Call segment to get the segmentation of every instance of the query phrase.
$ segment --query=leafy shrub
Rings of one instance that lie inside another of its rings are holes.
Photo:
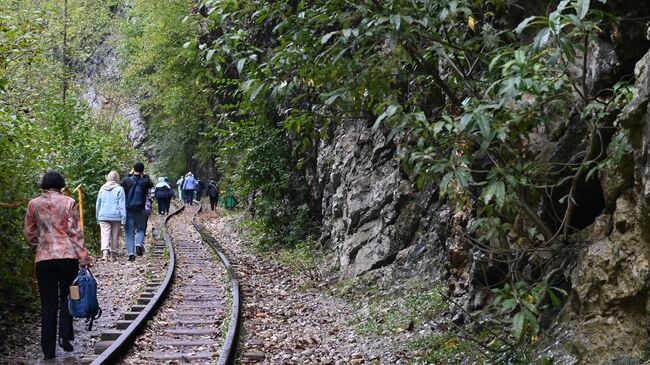
[[[507,317],[506,321],[511,324],[512,336],[521,342],[525,337],[530,340],[536,341],[539,331],[539,317],[542,311],[547,304],[546,298],[553,307],[558,307],[561,303],[559,295],[568,296],[567,292],[561,288],[551,287],[542,282],[530,284],[524,281],[519,281],[512,286],[508,284],[501,288],[491,290],[495,295],[491,307],[497,310],[498,314]]]
[[[3,253],[0,259],[0,308],[31,307],[35,299],[30,290],[30,280],[34,257],[23,239],[23,224],[26,202],[40,194],[38,183],[48,167],[62,172],[72,190],[81,183],[84,189],[85,233],[86,245],[93,251],[99,248],[99,230],[94,218],[94,205],[97,192],[104,181],[104,176],[112,169],[127,170],[136,156],[127,137],[128,127],[122,120],[96,118],[81,96],[82,90],[75,77],[85,72],[88,61],[106,35],[96,29],[110,30],[112,2],[69,2],[69,15],[75,16],[74,21],[64,19],[60,3],[53,1],[7,1],[5,5],[0,26],[0,139],[0,203],[18,203],[15,208],[0,207],[0,249]],[[63,28],[66,21],[69,38],[65,48],[63,45]]]

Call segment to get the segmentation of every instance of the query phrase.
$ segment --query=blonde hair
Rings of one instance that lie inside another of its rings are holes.
[[[120,176],[119,175],[114,169],[113,171],[109,172],[106,177],[106,181],[109,182],[113,181],[119,183]]]

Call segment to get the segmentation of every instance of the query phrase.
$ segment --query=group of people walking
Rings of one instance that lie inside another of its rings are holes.
[[[192,172],[189,172],[185,175],[180,177],[177,183],[179,195],[186,204],[193,205],[193,202],[195,199],[200,201],[204,187],[204,183],[193,176]]]
[[[55,358],[55,347],[57,343],[57,316],[58,320],[58,344],[64,351],[74,351],[71,342],[74,338],[72,319],[67,307],[69,287],[76,276],[80,266],[90,266],[91,258],[85,246],[78,207],[74,199],[63,194],[66,183],[62,175],[55,170],[48,170],[42,178],[40,185],[43,194],[29,202],[24,223],[24,232],[27,243],[35,253],[35,266],[41,301],[41,346],[46,359]],[[128,175],[121,180],[118,171],[110,171],[98,193],[95,213],[100,229],[102,258],[107,260],[112,257],[117,246],[121,227],[124,226],[124,236],[129,262],[145,253],[144,241],[148,217],[151,212],[153,201],[157,200],[159,215],[169,214],[171,201],[175,194],[167,178],[159,177],[155,186],[149,176],[144,173],[144,163],[139,162],[134,164]],[[178,181],[179,195],[186,204],[193,204],[194,199],[200,200],[205,186],[189,172]],[[207,187],[212,211],[218,203],[219,190],[213,178]]]
[[[111,171],[106,178],[106,182],[100,189],[96,203],[96,217],[100,225],[102,258],[109,259],[114,249],[117,245],[120,227],[124,226],[126,248],[129,256],[128,261],[135,261],[135,255],[142,256],[145,250],[143,245],[148,219],[146,209],[148,205],[150,210],[151,204],[149,190],[154,186],[148,175],[144,174],[144,164],[137,162],[129,174],[119,182],[119,174],[115,171]]]

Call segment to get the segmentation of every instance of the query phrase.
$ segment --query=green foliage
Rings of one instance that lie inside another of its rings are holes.
[[[39,194],[38,184],[43,173],[50,167],[62,172],[71,190],[81,183],[84,189],[85,235],[86,244],[92,251],[98,248],[99,230],[94,218],[94,205],[97,192],[104,181],[104,177],[111,169],[126,170],[135,155],[127,138],[128,128],[123,121],[111,119],[101,120],[95,117],[81,97],[82,89],[77,80],[87,71],[88,62],[108,32],[113,18],[112,8],[118,1],[89,2],[68,0],[67,41],[64,47],[63,34],[65,22],[63,3],[58,1],[24,1],[2,0],[3,11],[0,23],[0,152],[0,162],[0,203],[18,203],[16,208],[0,208],[0,234],[3,238],[0,247],[3,253],[0,264],[1,307],[21,313],[20,307],[29,307],[34,299],[30,289],[33,256],[23,239],[23,223],[26,202]],[[67,96],[61,95],[65,88]]]
[[[292,249],[285,249],[278,252],[277,259],[283,266],[291,269],[294,274],[303,273],[308,272],[316,267],[318,260],[314,247],[313,242],[308,241],[304,241],[297,244]]]
[[[318,228],[310,213],[306,204],[297,204],[286,201],[263,198],[258,198],[256,201],[256,217],[248,221],[247,225],[251,232],[250,238],[258,250],[264,251],[277,250],[283,248],[297,248],[296,255],[301,255],[305,253],[302,250],[306,247],[312,247],[317,237]]]
[[[308,206],[309,196],[302,168],[312,166],[320,143],[330,139],[334,129],[345,122],[361,120],[382,139],[396,142],[406,155],[401,160],[403,170],[420,187],[433,183],[456,209],[461,223],[468,222],[467,239],[479,249],[503,258],[513,269],[506,278],[516,283],[517,271],[530,255],[528,247],[547,249],[559,241],[569,241],[576,184],[603,169],[615,166],[630,152],[629,141],[616,120],[616,114],[631,98],[631,87],[623,81],[593,91],[586,82],[587,46],[618,20],[588,0],[562,0],[549,13],[524,19],[518,26],[503,27],[510,3],[502,1],[449,0],[377,1],[319,0],[315,1],[205,0],[193,5],[189,0],[152,2],[140,0],[129,10],[132,17],[125,27],[126,72],[130,87],[145,99],[155,135],[170,135],[172,142],[155,145],[156,154],[162,157],[161,168],[180,172],[193,163],[214,166],[221,176],[221,188],[231,187],[242,202],[246,196],[255,219],[249,222],[260,247],[267,249],[313,240],[317,235]],[[534,145],[538,135],[580,124],[588,131],[590,141],[601,141],[605,130],[618,130],[605,153],[589,149],[582,160],[557,164],[544,160]],[[496,312],[522,341],[537,335],[538,310],[553,293],[535,283],[497,290],[498,303],[516,304]],[[540,211],[538,203],[547,190],[566,184],[572,187],[561,201],[567,206],[563,217]]]
[[[558,307],[561,303],[559,295],[568,296],[567,292],[561,288],[551,287],[544,283],[536,283],[532,284],[522,281],[516,283],[511,287],[508,283],[502,288],[491,290],[495,296],[491,306],[496,309],[498,314],[507,317],[506,321],[511,324],[512,336],[519,341],[526,339],[535,341],[539,333],[539,317],[546,304],[547,297],[553,307]]]
[[[417,287],[404,291],[389,293],[379,293],[371,298],[368,303],[358,311],[356,315],[349,320],[347,324],[360,334],[377,336],[400,332],[416,327],[428,319],[440,314],[447,309],[447,305],[443,300],[441,287]]]
[[[547,16],[534,16],[524,20],[516,29],[498,29],[494,22],[495,14],[502,10],[503,2],[447,1],[424,0],[388,3],[364,1],[353,4],[343,1],[291,2],[219,1],[205,0],[203,4],[208,27],[220,33],[216,38],[186,42],[187,48],[196,50],[209,70],[208,79],[217,77],[240,80],[219,91],[233,94],[251,110],[273,120],[269,110],[281,110],[282,125],[299,141],[293,145],[301,150],[301,161],[307,163],[318,140],[327,137],[330,125],[351,118],[368,120],[375,130],[389,140],[399,138],[408,148],[402,167],[422,186],[431,180],[437,182],[441,193],[449,196],[459,209],[477,209],[479,217],[493,223],[496,217],[515,217],[521,207],[521,192],[537,192],[540,186],[552,184],[561,178],[533,156],[528,148],[533,132],[554,126],[557,115],[565,115],[588,124],[593,134],[606,127],[614,107],[620,107],[623,85],[614,88],[614,103],[595,98],[605,90],[588,90],[584,77],[577,82],[571,70],[583,67],[585,46],[600,33],[599,20],[615,21],[611,15],[591,8],[588,0],[563,1]],[[516,37],[534,27],[540,28],[531,44],[520,43]],[[583,164],[566,166],[580,178],[582,171],[598,165],[590,158]],[[548,227],[534,227],[549,240]],[[582,100],[574,101],[576,93]]]
[[[256,216],[250,225],[259,246],[267,249],[281,246],[292,247],[301,242],[314,240],[317,234],[314,221],[307,206],[307,185],[303,176],[296,168],[296,160],[291,152],[291,143],[272,109],[261,102],[253,102],[265,92],[255,80],[242,80],[221,65],[227,55],[207,46],[205,36],[196,36],[197,28],[206,26],[206,20],[193,13],[193,2],[188,1],[135,1],[128,9],[129,19],[121,25],[120,53],[125,61],[123,67],[127,88],[142,101],[143,111],[149,120],[148,130],[154,153],[158,158],[156,169],[167,175],[178,175],[190,169],[214,170],[213,174],[219,177],[222,193],[231,188],[241,204],[248,195],[255,195],[251,201]],[[217,39],[212,43],[224,42],[223,49],[236,48],[244,39],[235,37],[227,39]],[[239,71],[252,67],[255,57],[236,63]],[[237,6],[234,2],[222,2],[223,7]]]
[[[147,131],[153,152],[156,157],[155,169],[165,176],[175,177],[186,173],[189,169],[195,167],[192,159],[200,153],[197,149],[198,141],[205,143],[201,137],[212,118],[206,84],[201,82],[200,62],[194,58],[197,51],[184,48],[182,44],[196,32],[198,24],[194,16],[188,16],[184,22],[183,18],[192,10],[192,0],[181,1],[135,1],[126,8],[128,16],[120,24],[119,53],[121,57],[124,82],[127,92],[139,100],[140,111],[148,121]],[[205,163],[205,158],[200,162]]]
[[[425,352],[418,359],[409,363],[410,365],[427,364],[461,364],[466,363],[469,353],[472,348],[470,343],[457,337],[446,334],[432,334],[432,335],[420,337],[410,342],[407,346],[410,350],[414,350],[420,352]]]

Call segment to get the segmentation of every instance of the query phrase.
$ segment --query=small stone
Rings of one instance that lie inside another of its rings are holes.
[[[266,356],[264,352],[257,350],[254,350],[244,353],[244,358],[261,362],[265,360]]]

